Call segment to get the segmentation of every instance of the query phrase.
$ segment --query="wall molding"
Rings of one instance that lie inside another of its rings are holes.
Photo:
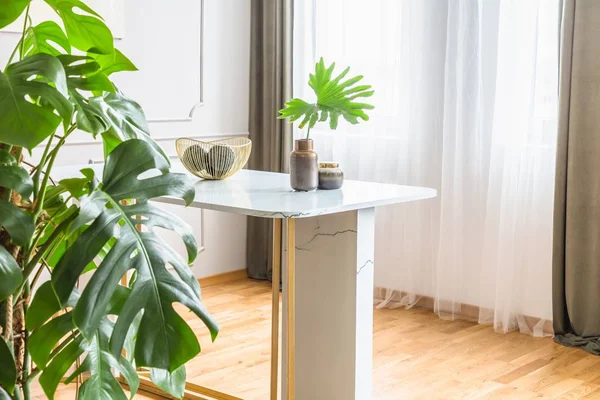
[[[191,108],[187,116],[183,117],[171,117],[149,118],[147,119],[148,123],[166,123],[187,122],[191,122],[194,114],[197,108],[204,106],[204,47],[205,25],[205,0],[200,0],[200,19],[199,36],[200,34],[199,43],[200,47],[199,72],[199,76],[200,90],[199,99]]]
[[[147,122],[152,124],[163,123],[191,122],[193,120],[193,116],[196,110],[204,105],[204,56],[205,16],[205,0],[200,0],[200,9],[199,44],[200,48],[199,53],[199,98],[197,102],[192,105],[187,115],[182,117],[166,117],[148,118]],[[21,35],[21,31],[3,28],[0,33],[16,35]],[[115,37],[114,39],[118,41],[124,39],[121,37]]]
[[[86,0],[87,5],[100,14],[113,35],[114,40],[119,41],[125,37],[126,23],[125,6],[127,0],[116,0],[118,5],[111,1],[108,5],[110,11],[103,7],[109,3],[105,0],[98,0],[92,1]],[[30,16],[35,26],[43,21],[50,20],[58,23],[64,28],[60,18],[57,13],[53,11],[48,5],[42,4],[44,2],[35,0],[31,4]],[[7,26],[0,29],[0,33],[12,34],[21,36],[22,32],[23,21],[22,14],[17,19]],[[115,15],[115,9],[117,12]]]
[[[248,137],[250,132],[240,132],[238,133],[224,133],[208,135],[187,135],[184,137],[199,140],[209,140],[213,139],[217,140],[222,138],[237,137]],[[99,139],[97,140],[80,140],[68,141],[63,145],[64,147],[83,146],[98,145],[102,145],[103,141]],[[173,141],[177,140],[181,136],[151,136],[152,139],[157,142]],[[36,148],[45,148],[46,143],[45,141],[36,146]]]

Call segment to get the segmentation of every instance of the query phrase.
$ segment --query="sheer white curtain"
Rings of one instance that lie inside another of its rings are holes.
[[[329,131],[326,123],[311,131],[320,160],[339,160],[348,178],[434,187],[439,191],[438,199],[378,209],[377,217],[375,282],[380,306],[430,306],[443,317],[473,317],[503,332],[516,329],[535,335],[544,334],[544,323],[551,318],[551,240],[558,68],[559,0],[371,0],[297,0],[295,4],[294,96],[313,98],[306,79],[318,57],[365,76],[364,82],[372,84],[376,92],[370,121],[356,126],[341,124],[337,131]]]

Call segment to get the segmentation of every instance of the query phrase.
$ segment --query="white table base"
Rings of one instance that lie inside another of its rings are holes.
[[[284,250],[283,287],[283,310],[282,399],[315,400],[335,400],[370,399],[372,394],[374,232],[374,207],[359,210],[287,221],[287,245]]]

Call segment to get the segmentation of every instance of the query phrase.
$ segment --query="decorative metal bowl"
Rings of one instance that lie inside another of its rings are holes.
[[[204,179],[215,180],[224,179],[231,176],[241,169],[247,162],[251,152],[251,142],[248,138],[242,137],[233,137],[214,141],[206,142],[196,140],[188,138],[181,138],[176,140],[176,148],[178,156],[187,170],[193,174]]]

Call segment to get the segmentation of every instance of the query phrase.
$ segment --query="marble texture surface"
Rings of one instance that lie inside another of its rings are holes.
[[[220,181],[206,181],[196,178],[196,196],[191,206],[202,208],[268,218],[302,218],[418,200],[432,198],[437,195],[436,190],[428,188],[346,180],[340,190],[319,190],[311,192],[295,192],[291,189],[288,174],[273,173],[250,170],[242,170],[230,178]],[[184,172],[184,167],[178,162],[173,162],[173,171]],[[181,204],[181,200],[167,198],[163,198],[157,201]]]
[[[375,208],[367,208],[359,210],[299,219],[295,227],[295,274],[296,278],[295,301],[296,308],[295,341],[295,353],[296,399],[363,400],[371,398],[372,390],[373,314],[374,246]],[[287,341],[288,331],[283,323],[283,341]],[[287,304],[288,294],[284,284],[283,302]],[[283,365],[287,369],[287,359]],[[288,279],[284,273],[284,282]]]

